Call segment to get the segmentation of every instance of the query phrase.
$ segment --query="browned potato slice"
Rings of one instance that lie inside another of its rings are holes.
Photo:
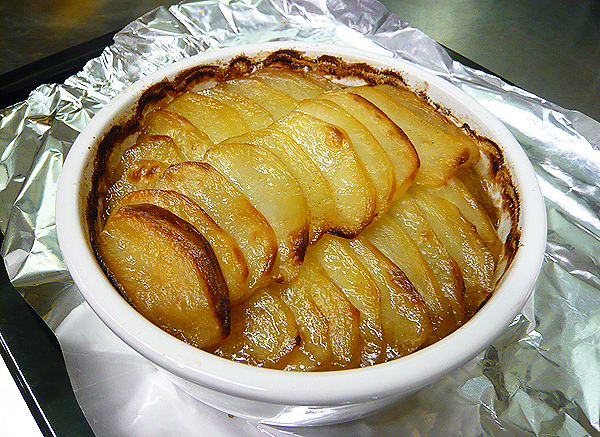
[[[109,214],[124,195],[135,190],[149,188],[155,183],[170,164],[181,162],[185,160],[171,137],[160,135],[151,135],[142,139],[123,153],[116,172],[121,176],[109,189],[106,197],[107,203],[107,210]]]
[[[302,72],[304,78],[315,83],[322,88],[327,91],[332,91],[339,90],[343,87],[332,80],[313,71]]]
[[[449,135],[437,127],[430,124],[378,88],[370,86],[362,86],[349,89],[364,97],[377,106],[404,131],[415,147],[417,151],[421,165],[415,179],[417,183],[430,186],[438,186],[443,184],[455,174],[458,169],[470,162],[471,149],[461,141],[457,141],[455,137]]]
[[[285,358],[285,365],[282,370],[289,371],[309,371],[322,370],[308,353],[304,350],[299,347],[295,347]],[[302,337],[298,337],[301,346],[302,344]]]
[[[432,193],[449,201],[459,208],[464,217],[470,222],[474,224],[479,234],[483,239],[493,255],[497,264],[502,252],[502,243],[499,238],[488,214],[484,206],[480,204],[473,194],[472,195],[460,179],[455,177],[449,180],[447,184],[436,188],[431,188]]]
[[[249,270],[248,281],[249,288],[253,289],[269,278],[277,253],[277,242],[273,230],[263,215],[251,205],[247,198],[241,193],[220,173],[207,163],[185,162],[168,168],[156,185],[156,189],[172,190],[182,193],[200,206],[223,229],[235,239],[243,253]]]
[[[329,327],[328,333],[332,356],[331,365],[332,370],[344,368],[356,367],[360,362],[361,357],[360,344],[360,313],[350,302],[342,291],[327,275],[317,261],[307,253],[300,278],[306,278],[306,289],[309,295],[327,319]]]
[[[198,231],[183,220],[166,210],[154,205],[133,205],[123,207],[112,214],[98,240],[103,262],[109,267],[112,280],[129,302],[147,319],[167,332],[197,347],[207,347],[215,344],[229,334],[230,322],[228,291],[218,263],[210,246]]]
[[[151,135],[163,135],[171,137],[183,156],[189,161],[198,161],[202,157],[204,153],[213,143],[210,139],[207,134],[201,131],[188,120],[180,115],[166,110],[158,109],[149,113],[144,117],[143,124],[144,126],[140,135],[140,140]]]
[[[467,190],[478,202],[480,206],[484,208],[488,216],[496,228],[498,227],[500,220],[500,210],[494,205],[492,193],[496,192],[492,183],[485,178],[481,178],[474,166],[469,168],[462,169],[454,176],[462,183]]]
[[[420,165],[419,158],[413,145],[403,131],[383,112],[369,101],[360,95],[345,91],[333,91],[322,94],[317,98],[329,100],[340,106],[350,113],[370,131],[387,153],[394,167],[396,182],[396,188],[394,199],[399,198],[413,182]]]
[[[202,208],[182,194],[174,191],[168,191],[151,189],[135,191],[123,197],[120,202],[118,208],[125,205],[148,204],[156,205],[171,212],[196,228],[206,239],[212,247],[229,289],[229,299],[232,305],[237,304],[249,294],[247,282],[248,268],[243,254],[235,240],[220,227],[214,221]]]
[[[471,138],[455,124],[451,122],[447,119],[432,106],[419,97],[413,92],[405,88],[388,84],[381,84],[376,87],[390,96],[424,120],[437,127],[450,136],[458,143],[463,144],[470,149],[470,154],[469,159],[463,166],[469,167],[477,163],[480,158],[479,149],[475,141]]]
[[[229,137],[240,135],[249,130],[249,127],[239,113],[234,108],[215,98],[206,95],[190,92],[186,92],[177,97],[167,105],[165,109],[178,114],[186,118],[200,130],[208,135],[209,138],[215,143],[219,142]]]
[[[421,189],[410,190],[410,191],[427,220],[452,257],[456,260],[461,269],[465,284],[465,312],[467,317],[472,316],[492,292],[495,265],[493,256],[478,233],[474,225],[467,220],[456,206],[446,200]]]
[[[265,147],[249,144],[221,144],[208,150],[204,159],[229,179],[249,200],[254,207],[263,214],[273,229],[278,243],[278,254],[273,270],[274,279],[288,282],[298,275],[308,243],[308,212],[306,202],[301,188],[280,160]]]
[[[422,346],[432,333],[433,328],[425,304],[404,272],[380,251],[365,239],[360,237],[353,240],[342,240],[343,244],[349,245],[362,264],[369,272],[379,288],[381,295],[381,317],[383,336],[386,346],[386,358],[390,360],[407,355]]]
[[[289,113],[297,105],[297,100],[285,93],[269,86],[255,78],[241,78],[218,83],[217,88],[221,88],[231,92],[240,94],[252,100],[267,110],[273,117],[276,120]]]
[[[288,70],[280,69],[271,67],[260,70],[252,76],[271,87],[287,94],[299,101],[304,99],[313,98],[320,94],[326,90],[322,83],[315,80],[308,79],[305,75],[300,72],[292,72]]]
[[[282,369],[285,365],[285,357],[291,353],[297,342],[298,330],[293,313],[279,297],[265,289],[256,291],[248,301],[241,305],[232,308],[231,313],[232,324],[230,336],[222,341],[212,353],[233,360],[257,366]]]
[[[162,162],[169,164],[182,162],[186,159],[179,148],[171,137],[164,135],[150,135],[139,139],[137,143],[128,149],[122,154],[121,161],[124,172],[133,163],[140,160],[152,160]]]
[[[300,345],[291,355],[286,366],[286,370],[308,370],[327,369],[331,364],[332,354],[329,339],[329,324],[325,316],[309,295],[311,277],[307,279],[306,275],[300,275],[296,280],[279,290],[279,295],[293,313],[298,327],[300,338]]]
[[[393,203],[388,214],[399,222],[402,227],[417,245],[423,256],[436,277],[444,294],[452,306],[457,322],[460,323],[464,318],[465,307],[464,300],[464,282],[460,268],[457,263],[450,255],[416,205],[413,199],[408,196],[404,196],[399,200]]]
[[[360,327],[361,343],[360,348],[361,358],[360,365],[364,367],[378,363],[385,359],[385,345],[382,332],[381,307],[381,294],[374,280],[366,269],[354,255],[354,251],[343,242],[341,238],[325,234],[311,249],[311,254],[320,264],[327,274],[342,291],[355,308],[360,312]]]
[[[367,176],[359,159],[343,132],[334,126],[302,112],[294,111],[272,125],[271,128],[282,131],[290,135],[304,150],[320,170],[331,188],[337,209],[331,232],[340,236],[351,237],[358,235],[373,219],[375,211],[375,190],[372,183]]]
[[[268,128],[263,130],[249,132],[244,135],[225,141],[235,143],[233,142],[245,143],[262,146],[266,148],[279,158],[301,187],[308,208],[309,220],[309,242],[315,242],[324,233],[330,231],[336,212],[334,198],[331,188],[319,169],[300,145],[282,130]]]
[[[107,219],[117,205],[125,195],[133,191],[138,190],[151,188],[160,178],[169,165],[165,163],[157,161],[140,160],[132,163],[128,169],[108,190],[105,198],[106,206],[106,210],[103,219]]]
[[[346,133],[351,145],[357,154],[374,186],[376,194],[376,204],[375,215],[386,213],[396,189],[396,179],[394,169],[390,158],[380,144],[365,126],[340,106],[328,100],[305,99],[299,102],[297,109],[340,128]]]
[[[260,129],[268,126],[274,121],[272,115],[265,109],[263,107],[252,100],[239,94],[230,92],[223,89],[215,88],[209,88],[198,92],[200,93],[219,100],[237,110],[247,124],[250,130]]]
[[[376,223],[365,230],[362,235],[393,262],[402,269],[426,304],[429,316],[433,326],[431,341],[435,341],[450,333],[456,326],[455,319],[451,304],[444,294],[435,276],[423,257],[416,244],[395,220],[385,214]]]

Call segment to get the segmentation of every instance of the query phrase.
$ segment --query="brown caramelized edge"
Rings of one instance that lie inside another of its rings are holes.
[[[240,77],[270,66],[280,66],[299,71],[309,71],[339,79],[350,78],[359,78],[369,85],[388,84],[409,88],[402,74],[391,69],[379,69],[362,62],[349,63],[338,57],[324,54],[313,58],[305,56],[303,52],[291,49],[283,49],[272,52],[261,59],[253,59],[243,54],[233,59],[226,65],[200,65],[181,72],[173,81],[164,80],[147,89],[139,99],[133,116],[126,122],[113,126],[100,142],[94,162],[91,190],[86,199],[86,213],[89,235],[96,258],[109,278],[110,274],[100,255],[97,243],[97,236],[101,229],[100,203],[106,193],[104,175],[113,145],[119,143],[138,128],[146,107],[174,93],[182,92],[194,84],[207,80],[221,81]],[[504,207],[511,215],[512,224],[504,244],[508,268],[520,244],[520,231],[518,227],[520,212],[519,197],[499,146],[490,139],[479,135],[465,122],[459,127],[479,144],[480,150],[489,159],[491,167],[491,175],[500,187]],[[457,119],[450,110],[436,103],[423,90],[411,90],[451,123],[457,124]]]

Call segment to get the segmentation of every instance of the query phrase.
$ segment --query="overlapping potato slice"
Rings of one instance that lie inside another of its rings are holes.
[[[402,269],[424,301],[428,311],[429,317],[433,325],[433,331],[429,341],[435,341],[443,337],[455,329],[457,325],[452,307],[449,300],[444,294],[435,275],[423,257],[416,244],[394,219],[385,215],[374,224],[365,229],[362,235],[393,262]]]
[[[280,160],[265,147],[249,144],[221,144],[208,150],[203,159],[228,178],[238,190],[244,194],[255,208],[262,213],[272,227],[278,242],[278,252],[272,274],[279,281],[288,282],[297,276],[308,244],[308,212],[304,195],[299,185]]]
[[[279,287],[278,294],[288,306],[294,315],[298,328],[301,343],[295,348],[287,359],[286,370],[325,370],[330,367],[332,358],[331,344],[329,338],[329,323],[323,313],[312,299],[309,292],[311,285],[306,275],[301,275],[286,287]]]
[[[241,78],[218,83],[216,88],[220,88],[246,97],[252,100],[267,110],[273,117],[276,120],[289,113],[297,105],[297,100],[286,93],[271,87],[256,78]]]
[[[480,157],[477,143],[456,125],[451,122],[433,107],[416,94],[404,87],[387,84],[380,84],[375,87],[381,90],[410,110],[418,116],[429,123],[439,128],[450,136],[458,143],[462,144],[470,149],[470,154],[469,159],[464,165],[464,167],[469,167],[477,163]]]
[[[148,204],[125,206],[111,215],[98,239],[99,247],[106,264],[110,266],[110,276],[126,299],[146,318],[167,332],[197,347],[210,347],[229,334],[230,318],[227,286],[211,247],[198,231],[186,222],[163,208]]]
[[[277,252],[277,241],[272,228],[263,215],[251,205],[247,198],[241,193],[220,173],[207,163],[186,162],[168,167],[156,185],[156,189],[172,190],[182,193],[200,206],[224,230],[235,239],[243,253],[249,270],[248,279],[248,286],[251,291],[269,278],[274,264]]]
[[[266,128],[262,130],[249,132],[244,135],[226,140],[227,143],[245,143],[265,147],[278,157],[298,183],[302,190],[308,208],[309,218],[309,242],[315,242],[322,235],[330,230],[337,212],[333,193],[329,184],[317,166],[312,160],[306,151],[291,137],[281,129]]]
[[[200,94],[205,95],[219,100],[238,111],[239,113],[247,124],[250,130],[254,130],[263,128],[271,124],[274,120],[271,114],[265,109],[263,107],[252,100],[239,94],[230,92],[219,88],[209,88],[198,92]]]
[[[365,126],[340,106],[328,100],[305,99],[299,102],[296,110],[304,112],[341,129],[346,134],[351,146],[355,151],[364,167],[366,175],[371,179],[376,193],[375,215],[380,215],[386,212],[396,191],[396,178],[393,166],[390,158],[380,144]]]
[[[342,291],[351,304],[360,312],[360,366],[366,366],[385,360],[385,345],[382,332],[381,309],[381,294],[377,285],[369,273],[355,256],[353,251],[343,242],[341,238],[325,234],[311,249],[311,255],[316,259],[327,274]]]
[[[140,138],[136,144],[125,151],[121,157],[121,164],[124,172],[128,171],[133,163],[137,161],[149,160],[157,161],[169,164],[174,163],[183,162],[185,158],[178,146],[170,136],[164,135],[150,135]]]
[[[415,179],[417,183],[430,186],[438,186],[443,184],[455,174],[457,170],[471,162],[471,148],[462,139],[458,140],[437,127],[424,120],[384,92],[376,87],[370,86],[351,87],[350,90],[362,96],[377,106],[404,131],[417,150],[420,162],[420,167]]]
[[[330,369],[350,368],[358,366],[361,360],[360,339],[360,313],[351,303],[340,288],[329,278],[317,261],[307,254],[298,281],[303,281],[306,290],[311,298],[326,318],[328,323],[328,337],[332,355]]]
[[[171,163],[183,162],[185,158],[171,137],[162,135],[150,135],[143,138],[137,143],[129,148],[121,155],[121,159],[116,167],[115,172],[120,175],[118,179],[109,189],[106,197],[107,207],[107,214],[111,213],[115,206],[125,194],[137,190],[149,188],[158,180]]]
[[[494,283],[494,275],[495,265],[493,256],[473,224],[466,220],[457,207],[445,199],[436,196],[423,189],[411,188],[410,192],[425,217],[450,254],[457,262],[460,267],[465,284],[465,315],[470,318],[484,301],[488,298],[492,291]]]
[[[465,308],[464,299],[464,282],[460,268],[457,263],[450,255],[420,211],[413,199],[408,196],[404,197],[393,203],[388,214],[399,222],[402,227],[417,245],[421,253],[437,279],[444,294],[452,306],[457,323],[464,319]]]
[[[297,344],[298,330],[293,314],[284,302],[274,294],[264,289],[256,291],[249,300],[243,304],[232,308],[231,313],[232,322],[231,327],[231,334],[219,344],[217,348],[213,350],[215,354],[235,361],[239,361],[257,366],[282,369],[285,365],[285,358]]]
[[[271,67],[262,69],[251,76],[256,78],[267,85],[286,94],[299,101],[305,99],[313,98],[330,88],[330,82],[320,81],[313,79],[309,79],[306,75],[301,72],[293,72],[284,69]]]
[[[394,194],[394,199],[399,198],[413,182],[420,165],[419,157],[413,145],[403,131],[382,111],[362,96],[343,90],[322,93],[318,98],[329,100],[342,107],[366,127],[374,136],[389,156],[394,167],[396,179],[396,190]]]
[[[495,262],[497,263],[502,252],[502,243],[498,237],[496,230],[485,208],[466,187],[459,178],[455,177],[449,180],[447,184],[439,187],[429,189],[432,193],[449,201],[459,208],[464,217],[476,227],[477,231],[493,254]]]
[[[243,254],[235,240],[220,227],[214,221],[205,211],[187,197],[178,192],[152,189],[131,192],[121,199],[117,208],[127,205],[152,204],[168,210],[193,226],[204,236],[212,248],[218,261],[229,290],[229,300],[232,305],[240,303],[248,294],[248,268]]]
[[[494,189],[490,182],[486,178],[482,178],[474,167],[469,167],[458,171],[455,178],[461,182],[466,189],[474,198],[478,200],[478,204],[483,208],[496,229],[499,224],[500,220],[500,212],[492,199],[494,191]]]
[[[373,220],[375,212],[375,190],[371,181],[367,176],[357,155],[342,131],[331,124],[322,121],[315,117],[298,111],[293,112],[274,123],[270,128],[285,132],[291,136],[302,148],[319,169],[331,188],[337,210],[332,225],[331,233],[351,238],[357,235]]]
[[[200,130],[188,120],[180,115],[163,109],[156,109],[147,114],[144,118],[143,123],[144,127],[139,137],[138,142],[152,135],[162,135],[170,137],[186,160],[192,161],[199,160],[207,149],[213,145],[208,135]]]
[[[390,360],[409,354],[422,346],[432,333],[433,328],[425,304],[404,272],[386,256],[366,239],[360,237],[353,240],[341,240],[342,244],[350,246],[361,263],[367,269],[378,286],[381,294],[381,319],[383,336],[386,346],[386,359]]]
[[[207,95],[191,92],[187,92],[178,96],[167,105],[165,109],[183,116],[193,124],[200,130],[208,135],[212,142],[216,143],[233,136],[240,135],[248,131],[249,127],[237,110],[218,99]]]

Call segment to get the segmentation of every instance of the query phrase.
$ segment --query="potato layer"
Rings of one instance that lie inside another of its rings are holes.
[[[479,177],[472,169],[480,159],[479,140],[446,118],[423,98],[401,86],[387,84],[350,86],[315,72],[269,67],[235,78],[191,86],[188,91],[172,93],[145,108],[138,130],[114,147],[110,161],[102,228],[99,232],[99,256],[115,286],[138,311],[162,329],[195,346],[236,361],[276,369],[314,371],[368,366],[405,356],[448,335],[470,318],[492,293],[504,248],[480,193],[472,193],[462,181]]]

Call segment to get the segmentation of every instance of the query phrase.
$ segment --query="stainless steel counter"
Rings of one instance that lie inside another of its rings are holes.
[[[600,121],[600,21],[600,0],[523,0],[509,1],[487,0],[472,1],[466,0],[415,0],[411,1],[393,0],[380,1],[400,17],[442,44],[492,71],[522,88],[568,109],[578,110]]]
[[[391,11],[442,44],[492,71],[520,87],[568,109],[578,110],[600,121],[600,40],[600,0],[517,0],[509,2],[496,0],[381,0]],[[145,12],[161,5],[170,5],[170,0],[89,0],[82,2],[78,0],[26,0],[18,2],[0,2],[0,75],[112,31],[116,31]]]

